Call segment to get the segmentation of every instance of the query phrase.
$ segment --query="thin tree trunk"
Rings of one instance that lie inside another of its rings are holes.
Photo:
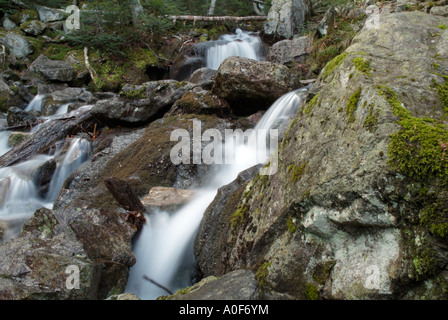
[[[211,2],[208,14],[209,16],[213,16],[215,8],[216,2],[216,0],[211,0]]]

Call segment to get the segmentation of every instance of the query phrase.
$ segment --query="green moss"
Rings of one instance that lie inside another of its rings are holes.
[[[446,201],[440,201],[435,203],[429,203],[426,207],[421,210],[420,215],[421,218],[420,223],[429,229],[431,233],[446,239],[448,235],[448,209]]]
[[[444,24],[445,25],[440,25],[437,27],[443,30],[446,30],[447,28],[448,27]]]
[[[327,63],[327,64],[324,69],[322,74],[322,78],[325,79],[331,74],[332,74],[337,67],[344,61],[348,54],[345,52],[335,57],[334,59]]]
[[[352,59],[352,61],[356,69],[363,74],[371,76],[370,71],[371,69],[370,65],[370,61],[366,59],[360,57],[356,57]]]
[[[435,123],[430,119],[423,119],[412,117],[402,118],[399,122],[400,127],[399,131],[391,135],[391,140],[388,148],[389,158],[389,164],[395,169],[404,175],[414,180],[419,181],[437,178],[442,179],[444,185],[448,185],[448,163],[445,148],[443,147],[444,143],[448,143],[448,131],[446,127],[440,124]]]
[[[298,182],[301,178],[305,170],[306,164],[306,162],[302,164],[297,166],[298,165],[293,164],[289,166],[288,165],[287,172],[290,176],[290,183],[294,183]]]
[[[294,234],[296,231],[295,218],[294,218],[290,216],[289,215],[287,222],[288,229],[291,234]]]
[[[258,284],[260,288],[264,288],[266,287],[268,283],[267,279],[269,275],[269,267],[271,266],[271,262],[265,262],[264,264],[260,266],[260,267],[257,271],[255,276]]]
[[[374,106],[370,104],[368,114],[365,119],[363,123],[363,127],[373,133],[376,129],[378,122],[379,113],[378,110],[374,112]]]
[[[437,94],[442,103],[443,112],[448,113],[448,76],[444,76],[445,83],[443,84],[435,83],[436,88],[437,90]]]
[[[305,286],[305,293],[306,297],[310,300],[319,300],[319,294],[317,289],[314,285],[310,283],[306,283]]]
[[[140,89],[136,90],[134,85],[133,90],[122,91],[121,90],[120,95],[124,96],[129,99],[141,99],[146,98],[146,97],[145,93],[147,88],[144,84]]]
[[[385,86],[381,85],[379,85],[378,87],[377,85],[378,93],[378,94],[385,97],[391,107],[393,114],[398,117],[402,118],[406,118],[412,116],[411,112],[406,109],[402,104],[397,95],[393,90]]]
[[[318,101],[319,95],[320,94],[316,94],[304,107],[303,111],[304,113],[310,115],[313,109],[316,105]]]
[[[240,204],[235,212],[232,214],[231,219],[231,226],[232,228],[236,228],[244,221],[248,214],[248,206],[245,204]]]
[[[46,47],[43,51],[44,55],[46,55],[49,59],[54,60],[64,60],[67,54],[73,48],[64,45],[54,44],[50,44],[50,45]]]
[[[360,97],[361,93],[361,87],[360,87],[353,93],[351,97],[350,97],[345,109],[346,110],[346,114],[348,118],[347,122],[351,123],[355,121],[355,114]]]

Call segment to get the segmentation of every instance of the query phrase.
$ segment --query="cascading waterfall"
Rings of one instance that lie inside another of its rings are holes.
[[[259,37],[251,33],[242,31],[241,29],[237,29],[235,34],[222,36],[216,41],[216,45],[210,47],[206,53],[206,67],[217,70],[223,61],[227,58],[232,56],[236,56],[248,58],[260,61],[261,57],[260,51],[262,46],[262,43]]]
[[[134,252],[137,258],[137,262],[131,269],[126,292],[134,293],[143,299],[154,299],[167,293],[165,291],[152,283],[143,279],[145,276],[172,290],[185,287],[191,285],[194,262],[193,249],[194,239],[205,211],[216,195],[218,188],[233,181],[241,171],[268,160],[269,154],[260,159],[257,155],[260,148],[256,144],[248,144],[243,142],[243,144],[238,145],[233,164],[229,165],[223,165],[217,175],[198,191],[198,195],[189,203],[179,210],[171,215],[166,212],[157,212],[150,215],[134,247]],[[255,140],[247,139],[251,141],[267,141],[270,129],[279,127],[280,122],[288,122],[305,101],[307,89],[298,89],[287,94],[277,100],[265,114],[254,129],[253,134],[262,132],[264,136]],[[222,149],[226,150],[228,146],[225,141]]]
[[[0,168],[0,220],[6,220],[13,221],[30,217],[35,211],[43,207],[51,209],[65,180],[85,161],[91,156],[91,146],[88,140],[80,138],[75,138],[68,142],[68,146],[58,151],[53,155],[36,155],[31,159],[10,167]],[[43,196],[39,193],[38,189],[33,180],[33,175],[40,166],[53,159],[57,163],[56,169],[52,176],[48,192]],[[12,148],[8,146],[9,131],[0,132],[0,156],[6,153]],[[40,111],[43,95],[38,95],[31,101],[26,110]],[[39,130],[39,126],[35,126],[31,132],[34,133]],[[43,117],[42,119],[46,121],[51,121],[52,117]],[[59,116],[64,113],[65,109],[59,112]],[[19,223],[15,228],[20,229],[21,225]],[[16,230],[8,233],[16,234]]]

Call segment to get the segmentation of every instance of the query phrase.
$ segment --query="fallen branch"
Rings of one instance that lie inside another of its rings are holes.
[[[173,292],[168,288],[158,283],[157,282],[150,278],[145,275],[144,274],[143,278],[148,281],[152,283],[162,289],[166,291],[168,294],[173,295]]]
[[[0,132],[7,131],[12,131],[24,129],[32,129],[34,125],[35,126],[39,124],[43,123],[43,121],[35,121],[37,122],[30,123],[28,122],[25,124],[14,126],[7,127],[1,128],[0,127]]]

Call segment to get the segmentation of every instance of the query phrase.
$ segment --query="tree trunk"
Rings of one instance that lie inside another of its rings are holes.
[[[136,27],[140,25],[139,16],[143,11],[143,7],[140,1],[141,0],[133,0],[131,1],[131,5],[132,21],[134,26]]]
[[[216,2],[216,0],[211,0],[210,8],[209,9],[208,14],[209,16],[213,16],[215,8]]]

